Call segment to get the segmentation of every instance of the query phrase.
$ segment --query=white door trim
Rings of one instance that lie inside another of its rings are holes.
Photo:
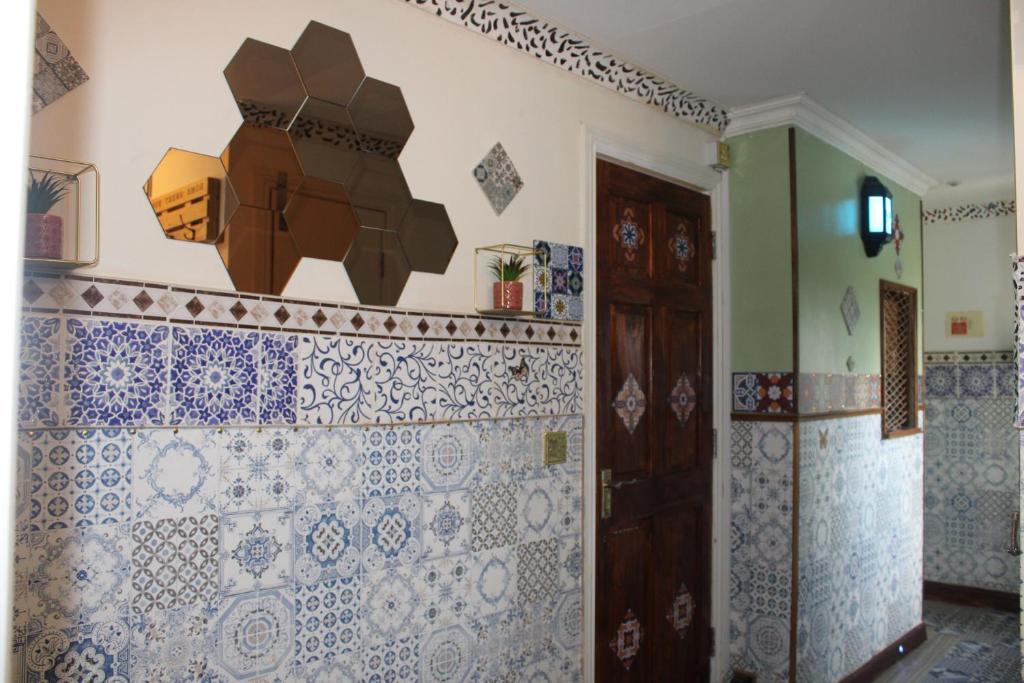
[[[584,681],[595,681],[596,535],[597,486],[596,457],[596,309],[596,160],[603,158],[700,191],[711,197],[712,228],[717,235],[717,259],[712,262],[713,316],[714,427],[717,432],[717,454],[713,466],[712,625],[716,632],[715,653],[711,667],[711,682],[721,681],[728,669],[729,583],[729,412],[731,408],[729,368],[730,346],[728,174],[720,174],[709,167],[686,159],[667,157],[584,124],[582,203],[585,241],[585,282],[589,284],[589,294],[585,300],[583,350],[584,390],[583,525],[584,551],[583,576],[583,657]]]

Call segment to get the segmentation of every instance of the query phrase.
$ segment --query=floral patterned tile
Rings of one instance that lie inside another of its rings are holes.
[[[188,328],[175,326],[173,330],[173,338],[170,376],[173,399],[172,423],[196,426],[226,424],[256,424],[257,372],[260,335],[254,332],[244,333],[210,327]]]
[[[68,319],[66,323],[64,381],[63,389],[68,408],[67,423],[71,425],[137,426],[166,424],[170,394],[168,376],[170,327],[163,325],[145,325],[113,321]]]
[[[301,435],[288,428],[256,429],[231,429],[215,436],[216,451],[221,454],[219,499],[220,509],[225,512],[253,511],[257,510],[289,507],[299,494],[295,482],[294,462],[295,454],[302,440]]]
[[[223,594],[235,594],[281,587],[291,584],[293,575],[293,535],[292,514],[291,510],[266,510],[262,511],[225,515],[220,518],[220,589]]]
[[[360,497],[364,456],[362,452],[364,435],[362,430],[355,428],[316,428],[312,429],[300,429],[297,433],[298,440],[293,453],[293,476],[296,488],[296,498],[310,504],[318,504],[355,500]]]
[[[315,584],[297,586],[295,592],[295,643],[296,661],[301,667],[315,666],[319,663],[352,665],[360,646],[361,582],[358,576],[345,579],[335,579]],[[339,677],[322,679],[318,678],[309,680],[356,680]]]
[[[219,444],[217,430],[208,429],[163,429],[139,430],[136,435],[133,462],[132,501],[136,518],[147,517],[151,518],[201,514],[218,511],[220,506],[218,498],[222,448]]]
[[[296,398],[297,388],[296,357],[298,337],[294,335],[278,334],[262,334],[260,338],[259,391],[259,423],[264,425],[275,424],[294,424],[296,420]]]
[[[362,495],[366,497],[387,496],[408,493],[420,493],[420,460],[422,428],[418,426],[392,428],[372,428],[364,431],[363,460],[362,466],[363,482]]]
[[[362,550],[364,546],[361,512],[357,501],[342,501],[337,503],[307,504],[296,509],[294,516],[294,567],[296,583],[308,585],[337,578],[348,579],[359,574]]]
[[[22,319],[20,332],[18,422],[21,427],[39,426],[57,426],[61,420],[60,382],[61,338],[61,318],[26,315]]]
[[[295,598],[292,589],[274,589],[255,593],[245,593],[226,601],[222,604],[216,627],[217,663],[226,673],[228,680],[260,679],[269,681],[283,679],[294,662],[295,650]]]
[[[105,620],[71,625],[66,628],[50,628],[30,634],[27,648],[30,654],[26,659],[26,681],[37,683],[62,680],[127,681],[130,676],[129,652],[130,648],[130,633],[128,620],[122,616]]]

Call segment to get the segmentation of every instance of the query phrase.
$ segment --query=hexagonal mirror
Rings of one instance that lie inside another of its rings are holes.
[[[281,294],[299,262],[300,255],[291,234],[284,224],[282,213],[243,205],[238,210],[216,243],[217,250],[236,290],[266,294]]]
[[[346,186],[361,225],[381,229],[397,231],[405,213],[412,201],[411,195],[398,162],[390,158],[373,154],[361,153],[358,164]]]
[[[415,271],[439,274],[444,273],[458,243],[445,207],[441,204],[414,199],[404,217],[399,230],[399,238],[410,266]]]
[[[288,127],[306,97],[306,92],[288,50],[253,39],[247,38],[224,70],[226,80],[244,120],[249,123],[283,129]]]
[[[366,78],[355,95],[350,108],[352,120],[360,134],[360,143],[363,151],[379,154],[393,158],[397,158],[411,135],[414,125],[400,89],[396,86],[373,78]]]
[[[179,240],[206,243],[215,242],[226,224],[230,221],[239,204],[237,196],[219,158],[179,149],[170,148],[142,187],[167,238]]]
[[[309,96],[339,105],[348,105],[365,75],[350,34],[312,20],[292,47],[291,54]]]
[[[309,98],[297,114],[288,131],[297,156],[305,174],[333,182],[344,183],[349,181],[359,160],[359,139],[346,108],[319,99]]]
[[[342,185],[307,176],[289,202],[284,212],[284,218],[301,255],[305,257],[342,261],[347,253],[359,227],[347,193]]]
[[[303,178],[301,167],[286,132],[272,128],[266,128],[243,123],[221,155],[221,160],[241,204],[264,209],[282,211]]]
[[[344,265],[360,302],[365,304],[393,306],[397,304],[410,273],[410,269],[396,232],[363,227],[359,231],[344,261]]]

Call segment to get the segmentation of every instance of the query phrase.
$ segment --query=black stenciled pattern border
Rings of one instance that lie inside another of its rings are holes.
[[[922,211],[924,225],[943,222],[960,222],[972,220],[979,220],[1015,214],[1015,199],[985,202],[981,203],[972,203],[956,206]]]
[[[727,112],[717,105],[589,44],[582,36],[555,26],[524,11],[493,0],[402,0],[407,3],[474,31],[634,99],[657,107],[677,117],[719,132],[723,132],[729,121]]]

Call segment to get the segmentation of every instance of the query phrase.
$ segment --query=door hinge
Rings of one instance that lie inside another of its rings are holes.
[[[710,630],[710,657],[714,658],[716,655],[716,632],[713,626]]]
[[[717,459],[718,455],[718,437],[717,428],[712,428],[712,451],[713,459]]]
[[[717,260],[717,232],[712,230],[711,235],[711,248],[712,254],[711,256],[712,260]]]

